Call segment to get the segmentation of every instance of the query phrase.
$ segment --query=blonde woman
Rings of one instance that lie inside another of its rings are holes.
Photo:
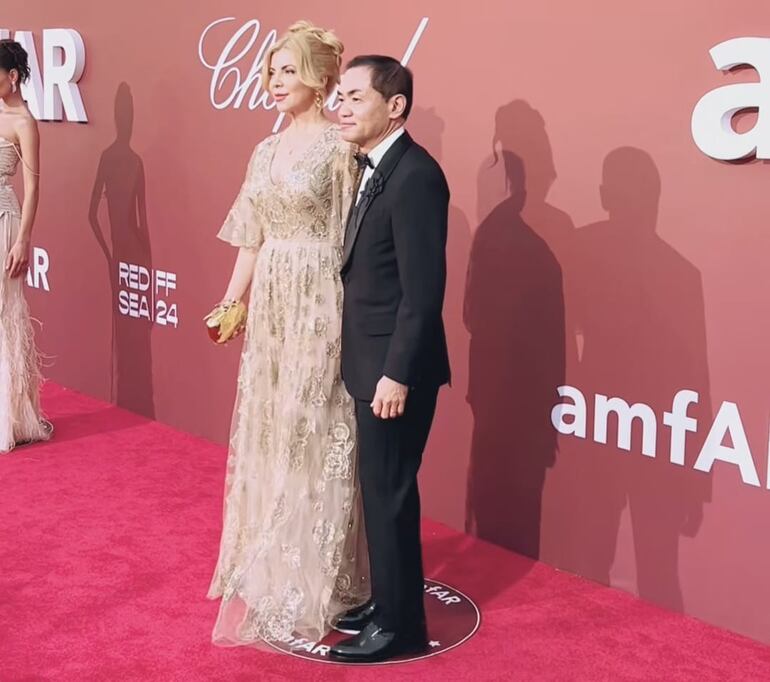
[[[241,190],[218,236],[239,249],[232,275],[220,308],[238,303],[250,291],[226,476],[224,520],[219,557],[208,597],[222,599],[212,641],[226,645],[289,641],[294,635],[320,640],[341,613],[368,599],[368,568],[358,497],[354,406],[340,379],[340,354],[342,287],[339,274],[344,225],[358,171],[352,147],[341,140],[338,127],[325,118],[322,107],[338,82],[343,46],[333,33],[299,21],[266,54],[263,77],[278,107],[291,121],[283,132],[266,138],[254,149]]]

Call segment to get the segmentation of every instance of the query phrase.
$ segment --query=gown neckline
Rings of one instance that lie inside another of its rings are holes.
[[[276,135],[267,169],[270,184],[275,188],[279,188],[284,184],[286,179],[294,172],[296,168],[305,158],[309,153],[325,136],[328,131],[334,127],[335,123],[331,123],[323,128],[323,129],[316,137],[303,151],[281,177],[278,182],[274,181],[272,170],[275,157],[280,140],[280,134]]]

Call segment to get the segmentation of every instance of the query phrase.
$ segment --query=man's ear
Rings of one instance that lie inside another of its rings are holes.
[[[395,120],[403,117],[407,104],[407,98],[402,94],[396,94],[388,101],[389,113],[390,118]]]

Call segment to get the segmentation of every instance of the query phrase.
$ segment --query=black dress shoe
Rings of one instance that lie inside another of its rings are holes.
[[[376,611],[376,604],[372,599],[359,606],[346,612],[336,623],[333,627],[338,631],[347,634],[355,635],[359,634],[364,627],[370,623]]]
[[[423,653],[427,648],[427,637],[424,625],[417,626],[412,632],[400,632],[384,630],[374,622],[370,622],[357,636],[343,641],[331,647],[329,655],[331,660],[347,663],[374,663],[402,655]]]

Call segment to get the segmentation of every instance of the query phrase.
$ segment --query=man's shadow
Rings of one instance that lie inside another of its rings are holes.
[[[657,233],[661,178],[652,157],[640,149],[627,147],[614,150],[605,158],[600,195],[609,219],[578,229],[568,287],[575,333],[581,340],[582,353],[574,380],[588,401],[588,439],[572,439],[571,452],[575,458],[570,484],[581,497],[575,511],[573,557],[562,566],[607,584],[616,553],[620,519],[625,506],[629,507],[636,561],[639,596],[680,612],[684,606],[678,572],[680,537],[694,537],[701,525],[704,505],[711,497],[711,476],[692,469],[712,419],[703,294],[700,272]],[[630,453],[617,447],[617,417],[609,418],[608,446],[593,442],[594,397],[597,393],[651,406],[657,417],[657,446],[654,458],[642,454],[642,423],[635,419]],[[663,425],[663,413],[671,410],[673,397],[682,389],[698,391],[699,403],[690,407],[687,415],[698,419],[698,433],[687,433],[685,466],[670,463],[671,430]]]
[[[114,111],[117,138],[101,155],[91,197],[89,212],[89,221],[95,237],[105,257],[112,297],[111,400],[119,406],[151,418],[155,416],[152,364],[151,336],[153,324],[144,317],[132,317],[119,311],[119,297],[122,291],[130,293],[125,284],[119,284],[120,263],[144,267],[150,274],[150,288],[145,292],[136,292],[147,295],[149,306],[153,305],[152,256],[146,209],[144,168],[142,160],[131,147],[134,115],[133,99],[130,87],[125,81],[117,88]],[[109,225],[109,233],[106,238],[99,219],[99,206],[103,196],[106,200]],[[151,319],[154,311],[149,310]],[[123,306],[128,303],[124,297]]]
[[[471,246],[470,226],[467,218],[457,205],[450,203],[448,214],[448,233],[446,249],[447,277],[443,311],[452,373],[452,386],[441,390],[439,397],[440,403],[421,470],[421,476],[430,480],[442,480],[440,491],[428,499],[431,516],[448,519],[457,514],[457,499],[464,494],[467,459],[467,449],[470,438],[468,419],[458,419],[467,409],[464,396],[467,383],[468,334],[461,322],[467,265]],[[433,108],[414,107],[409,118],[409,127],[418,143],[426,148],[440,164],[444,158],[443,142],[445,123]],[[462,523],[462,518],[458,517],[455,522]],[[452,457],[442,456],[449,451]]]
[[[470,335],[468,399],[474,418],[467,496],[466,529],[481,538],[533,558],[539,558],[543,490],[547,471],[556,462],[557,434],[550,421],[550,411],[558,396],[556,390],[564,381],[567,350],[565,346],[565,308],[561,259],[566,257],[574,228],[568,215],[547,203],[547,194],[556,177],[552,153],[542,116],[525,102],[518,99],[497,110],[493,156],[482,165],[479,177],[479,216],[485,216],[475,233],[467,278],[464,320]],[[490,212],[487,207],[503,187],[506,195]]]

